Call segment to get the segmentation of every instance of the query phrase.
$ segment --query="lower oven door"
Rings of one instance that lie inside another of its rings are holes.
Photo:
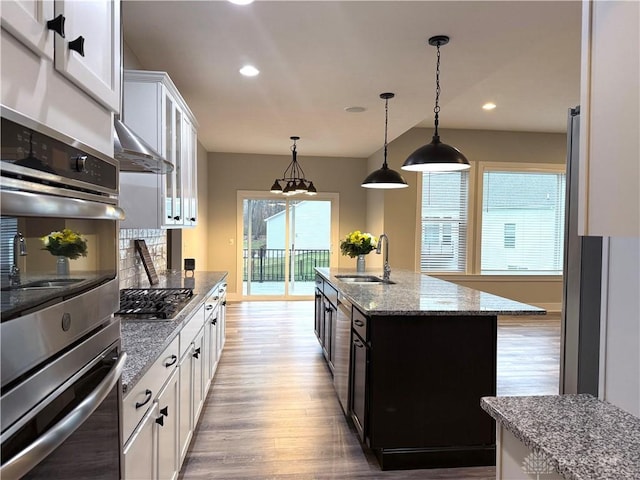
[[[121,399],[121,384],[120,379],[126,356],[119,352],[119,341],[116,341],[62,384],[51,394],[28,412],[2,435],[0,479],[93,479],[118,480],[120,476],[120,428],[119,407]],[[7,394],[8,408],[17,408],[16,399]],[[22,392],[12,392],[13,396],[27,393],[28,387]],[[52,363],[51,370],[57,371]]]

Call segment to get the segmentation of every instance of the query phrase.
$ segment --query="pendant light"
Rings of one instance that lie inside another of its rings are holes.
[[[297,160],[297,150],[296,141],[301,138],[297,136],[291,136],[290,139],[294,141],[291,147],[292,153],[292,161],[285,170],[282,178],[276,178],[270,190],[271,193],[275,193],[282,194],[286,196],[291,196],[300,193],[304,193],[307,195],[316,195],[317,191],[312,181],[308,180],[304,177],[304,173],[300,165]]]
[[[399,173],[393,170],[388,168],[387,159],[387,149],[388,111],[388,100],[394,98],[395,94],[387,92],[380,94],[380,98],[385,100],[385,124],[384,147],[384,158],[382,167],[368,175],[361,186],[366,188],[381,189],[395,189],[408,187],[407,183]]]
[[[430,143],[419,148],[408,157],[401,168],[404,170],[415,171],[460,171],[470,168],[469,162],[463,154],[456,148],[441,142],[438,132],[438,120],[440,109],[439,102],[440,90],[441,92],[439,79],[440,71],[440,46],[446,45],[449,41],[449,37],[444,35],[429,37],[428,44],[437,48],[436,87],[436,92],[434,112],[435,116],[435,129],[433,137]]]

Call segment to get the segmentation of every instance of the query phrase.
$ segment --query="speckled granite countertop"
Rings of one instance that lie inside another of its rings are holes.
[[[543,454],[557,471],[568,480],[609,480],[640,479],[640,419],[608,403],[586,394],[574,395],[508,397],[486,397],[481,399],[481,407],[506,429],[533,451]]]
[[[123,392],[125,392],[139,380],[161,353],[179,333],[184,323],[203,302],[213,288],[225,280],[228,272],[195,272],[194,276],[185,277],[183,271],[168,271],[158,275],[160,284],[150,287],[149,283],[138,285],[133,288],[193,288],[194,296],[173,320],[131,320],[124,316],[119,316],[121,323],[121,337],[122,347],[128,356],[124,369],[122,377]]]
[[[343,282],[335,275],[356,274],[353,270],[342,269],[316,268],[316,271],[365,313],[369,315],[481,315],[515,315],[546,314],[543,309],[459,285],[422,274],[406,271],[394,270],[391,275],[392,284],[358,284]],[[361,275],[371,275],[370,271]]]

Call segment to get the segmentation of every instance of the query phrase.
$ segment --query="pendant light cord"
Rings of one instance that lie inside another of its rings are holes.
[[[440,113],[439,99],[441,90],[440,83],[440,42],[438,42],[436,46],[437,50],[436,78],[436,92],[434,112],[435,116],[435,129],[434,136],[438,138],[439,111]]]
[[[389,97],[385,98],[385,122],[384,143],[384,154],[383,167],[381,168],[388,168],[387,161],[387,146],[388,142],[387,141],[388,119],[388,98]]]

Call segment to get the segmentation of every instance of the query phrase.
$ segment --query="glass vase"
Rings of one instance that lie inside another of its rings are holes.
[[[366,265],[365,262],[365,256],[366,255],[362,254],[357,256],[357,260],[356,269],[358,273],[362,273],[365,272]]]
[[[57,275],[62,276],[68,276],[70,272],[69,258],[64,256],[58,256],[57,259],[56,267],[56,271]]]

